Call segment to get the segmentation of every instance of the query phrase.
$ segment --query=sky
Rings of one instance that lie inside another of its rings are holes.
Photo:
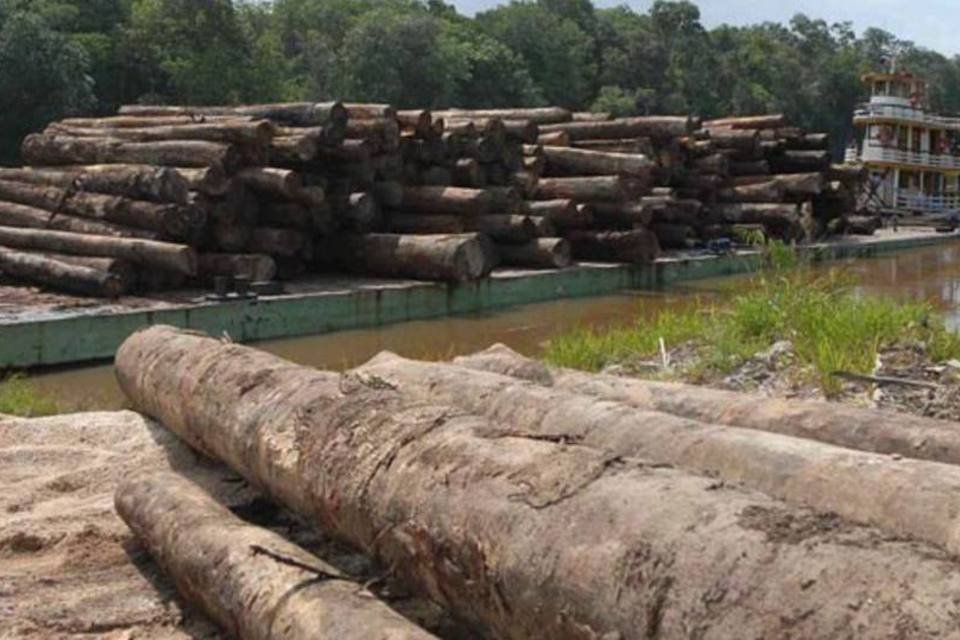
[[[954,0],[693,0],[700,8],[704,25],[710,27],[725,23],[739,25],[767,21],[786,22],[797,12],[802,12],[813,18],[821,18],[830,22],[851,21],[858,32],[872,26],[886,30],[905,40],[910,40],[921,46],[949,55],[960,54],[960,38],[958,34],[960,1]],[[502,4],[502,0],[445,0],[456,6],[460,12],[468,15]],[[639,11],[646,11],[654,0],[594,0],[594,6],[607,7],[626,4]]]

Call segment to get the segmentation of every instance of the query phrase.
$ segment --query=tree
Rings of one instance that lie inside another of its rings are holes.
[[[0,33],[0,160],[10,162],[18,156],[19,142],[26,134],[41,128],[54,119],[91,107],[94,101],[93,81],[89,74],[88,59],[83,49],[63,35],[51,29],[45,19],[38,14],[15,10],[4,15]]]

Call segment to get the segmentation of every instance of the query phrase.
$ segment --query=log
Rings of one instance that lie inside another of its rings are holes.
[[[641,138],[618,139],[604,139],[594,140],[590,139],[573,141],[568,146],[584,149],[617,153],[642,154],[648,157],[654,157],[655,153],[655,149],[652,140],[647,137],[639,137]]]
[[[398,111],[391,105],[387,104],[365,103],[343,103],[348,115],[348,119],[376,119],[380,118],[387,119],[398,119]]]
[[[317,157],[319,148],[314,138],[306,135],[294,136],[276,137],[271,140],[268,155],[269,164],[275,166],[297,166],[313,160]]]
[[[570,199],[580,201],[606,201],[613,202],[622,201],[637,197],[642,193],[644,186],[642,182],[635,179],[618,176],[596,176],[590,177],[540,178],[535,198],[543,200],[558,199]]]
[[[774,179],[763,182],[746,185],[728,187],[719,191],[717,195],[720,202],[739,202],[743,203],[756,202],[779,202],[785,197],[785,191],[783,185],[779,180]]]
[[[347,125],[347,134],[349,138],[364,139],[369,141],[374,148],[382,152],[391,152],[399,149],[400,141],[400,128],[396,119],[388,118],[375,118],[360,120],[350,120]]]
[[[322,146],[318,148],[318,158],[324,161],[334,163],[341,163],[370,162],[373,150],[373,145],[367,140],[363,139],[347,138],[340,144],[336,146]]]
[[[484,233],[498,243],[511,244],[525,244],[537,236],[537,224],[529,216],[502,214],[495,215],[473,216],[465,218],[467,231],[474,231]]]
[[[176,169],[143,165],[107,165],[67,166],[53,169],[39,168],[0,168],[0,180],[21,182],[64,189],[68,188],[158,202],[188,204],[190,184]]]
[[[494,269],[496,257],[478,234],[422,235],[368,234],[364,235],[343,235],[332,238],[325,244],[324,255],[345,270],[380,276],[456,282],[465,282],[485,277]]]
[[[756,161],[734,161],[729,163],[729,173],[734,176],[757,175],[771,174],[771,166],[769,162],[765,160],[760,160]]]
[[[415,110],[402,110],[397,112],[396,119],[403,129],[412,129],[418,137],[429,137],[435,134],[433,126],[433,115],[430,110],[417,109]]]
[[[547,162],[547,171],[553,175],[625,175],[645,179],[649,177],[654,165],[646,156],[635,154],[622,154],[571,148],[545,146],[543,152]]]
[[[440,215],[404,214],[400,213],[390,216],[390,231],[399,234],[413,234],[417,235],[428,234],[458,234],[467,232],[466,217],[462,216],[441,214]]]
[[[161,234],[151,231],[126,227],[121,225],[52,212],[25,205],[0,201],[0,225],[10,227],[18,227],[66,231],[84,234],[156,240],[161,239]]]
[[[267,120],[243,122],[233,121],[145,127],[141,128],[91,128],[74,126],[61,123],[51,123],[43,133],[50,135],[58,135],[82,138],[109,138],[139,142],[153,142],[179,140],[196,140],[257,147],[265,147],[274,135],[274,126]]]
[[[270,120],[297,126],[344,126],[348,119],[347,109],[340,102],[315,103],[301,102],[255,105],[249,105],[234,107],[206,106],[162,106],[128,105],[122,106],[119,111],[121,115],[142,117],[165,116],[239,116]]]
[[[81,217],[162,233],[173,239],[192,238],[206,223],[205,212],[197,207],[129,199],[121,197],[32,184],[0,180],[0,199],[46,210],[57,213],[61,212]]]
[[[303,187],[303,182],[300,174],[293,170],[273,167],[249,167],[241,170],[236,174],[235,178],[244,185],[262,194],[279,199],[295,200],[298,194]],[[324,193],[321,188],[320,193]]]
[[[571,248],[569,242],[562,238],[553,238],[541,237],[522,244],[507,244],[498,247],[502,265],[508,266],[539,269],[561,269],[572,265]]]
[[[635,224],[646,225],[652,221],[651,207],[635,202],[590,202],[594,220],[597,224],[607,227],[632,229]]]
[[[848,234],[872,236],[878,230],[882,227],[882,219],[878,216],[845,216],[843,224],[844,233]]]
[[[612,114],[608,112],[574,112],[572,116],[573,121],[581,122],[586,121],[605,121],[612,120],[613,118]]]
[[[571,140],[569,135],[565,132],[561,131],[556,132],[540,133],[538,136],[536,143],[543,147],[567,147],[571,146]]]
[[[136,128],[159,127],[183,125],[192,125],[204,123],[238,123],[249,122],[255,119],[248,116],[213,116],[191,115],[155,116],[130,116],[123,115],[99,118],[64,118],[57,123],[69,127],[106,129],[125,128]]]
[[[818,172],[812,173],[784,174],[752,176],[741,176],[732,179],[732,185],[737,186],[755,185],[773,180],[780,185],[786,195],[799,197],[820,195],[824,188],[825,182],[823,174]]]
[[[422,213],[446,213],[462,215],[483,215],[491,212],[493,204],[493,197],[488,190],[469,189],[457,187],[408,186],[404,188],[402,206],[405,209]]]
[[[261,204],[259,208],[259,222],[268,226],[298,229],[304,231],[312,231],[323,234],[332,232],[336,225],[332,211],[329,206],[310,207],[294,202],[283,202],[269,201]]]
[[[729,158],[725,155],[720,153],[716,153],[698,159],[693,163],[693,167],[698,171],[705,174],[726,175],[730,169],[730,163]]]
[[[789,148],[797,150],[829,150],[830,146],[830,135],[827,133],[809,133],[801,135],[798,139],[789,142]]]
[[[726,127],[733,129],[777,129],[786,126],[786,117],[782,114],[772,114],[768,115],[746,116],[709,120],[703,123],[704,129],[712,129]]]
[[[403,185],[398,181],[378,181],[373,185],[372,189],[375,196],[379,203],[385,207],[398,208],[402,206],[403,200]]]
[[[34,165],[119,164],[142,164],[179,167],[204,167],[215,166],[231,174],[241,164],[241,155],[235,147],[219,143],[199,141],[172,141],[141,143],[109,139],[81,138],[32,134],[25,138],[22,147],[23,158],[28,163]]]
[[[798,173],[827,171],[830,166],[831,154],[827,151],[818,150],[808,151],[788,150],[770,160],[771,166],[775,173]]]
[[[498,118],[502,120],[527,120],[540,125],[570,121],[572,117],[568,110],[557,107],[545,107],[543,108],[491,109],[476,109],[472,110],[454,109],[433,112],[433,116],[450,120],[466,119]]]
[[[124,480],[115,493],[116,511],[174,583],[184,600],[209,615],[226,633],[242,640],[303,640],[321,638],[356,640],[380,637],[398,640],[428,640],[436,637],[415,626],[340,571],[272,531],[243,522],[194,483],[174,473],[161,473]]]
[[[189,276],[195,275],[197,270],[197,260],[195,251],[188,246],[164,242],[138,239],[97,236],[57,231],[0,227],[0,244],[11,248],[89,256],[112,257],[126,260],[136,265],[169,271]]]
[[[569,231],[565,238],[570,242],[574,258],[578,260],[606,262],[647,263],[654,261],[660,254],[660,248],[655,234],[645,229],[637,229],[629,231],[589,231],[579,230]]]
[[[759,150],[760,139],[759,132],[754,129],[747,130],[743,129],[709,129],[710,139],[713,143],[715,147],[725,149],[733,149],[744,153],[749,156]]]
[[[427,186],[451,186],[454,181],[454,175],[452,170],[446,167],[440,166],[433,166],[421,171],[419,180],[420,184]]]
[[[116,365],[119,382],[134,408],[156,418],[200,450],[221,459],[248,480],[337,537],[369,551],[409,584],[460,616],[483,624],[493,636],[510,640],[606,638],[683,638],[694,628],[705,637],[832,637],[850,630],[852,603],[868,609],[855,623],[863,637],[894,638],[905,618],[919,637],[948,636],[955,628],[955,600],[960,584],[952,562],[928,545],[891,539],[873,528],[860,528],[733,486],[553,438],[543,431],[527,433],[511,425],[497,424],[452,407],[418,401],[362,375],[342,377],[291,364],[274,356],[163,326],[136,333],[121,346]],[[594,422],[568,415],[588,435]],[[723,598],[736,606],[704,606]]]
[[[235,254],[213,253],[199,253],[198,258],[198,275],[205,278],[212,278],[216,276],[241,276],[246,277],[255,282],[270,281],[275,279],[277,271],[276,263],[271,256],[260,254]]]
[[[568,134],[571,141],[594,139],[616,139],[646,137],[658,139],[672,138],[687,135],[695,129],[695,119],[684,116],[642,116],[644,117],[622,118],[608,121],[590,122],[573,122],[541,125],[541,133],[564,132]]]
[[[365,232],[370,231],[378,227],[381,221],[381,210],[374,196],[366,192],[350,193],[344,202],[336,208],[335,215],[345,229],[358,232]]]
[[[134,266],[129,262],[124,260],[112,258],[81,256],[57,253],[43,253],[37,255],[42,255],[50,259],[72,265],[84,267],[112,274],[120,281],[121,289],[121,295],[133,289],[137,283],[138,275]]]
[[[54,289],[91,296],[109,298],[116,298],[124,293],[123,283],[119,277],[111,272],[65,262],[42,254],[18,251],[0,245],[0,272],[19,280],[47,286]]]

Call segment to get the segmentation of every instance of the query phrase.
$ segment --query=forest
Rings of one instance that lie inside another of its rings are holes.
[[[849,23],[831,23],[798,13],[790,22],[705,28],[693,2],[657,0],[645,14],[625,6],[598,9],[588,0],[517,0],[468,18],[441,0],[52,0],[0,0],[0,162],[16,162],[19,139],[54,119],[77,113],[109,113],[122,103],[224,104],[253,102],[337,99],[437,108],[559,105],[580,110],[610,111],[618,115],[690,112],[704,117],[778,111],[806,128],[831,132],[843,144],[853,107],[863,98],[858,76],[896,56],[902,65],[930,79],[932,105],[944,111],[960,111],[960,58],[949,58],[872,27],[858,34]]]

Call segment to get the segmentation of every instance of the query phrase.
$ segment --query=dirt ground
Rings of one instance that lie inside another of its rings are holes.
[[[113,510],[113,493],[118,482],[128,474],[172,469],[195,480],[243,518],[273,528],[347,572],[363,579],[379,575],[379,568],[370,565],[363,556],[321,538],[260,497],[224,467],[199,457],[163,428],[133,412],[80,414],[28,420],[0,416],[0,638],[79,638],[138,639],[161,638],[220,638],[219,632],[202,615],[180,602],[173,588]],[[458,640],[472,637],[431,605],[409,597],[388,581],[378,593],[396,608],[445,639]]]

